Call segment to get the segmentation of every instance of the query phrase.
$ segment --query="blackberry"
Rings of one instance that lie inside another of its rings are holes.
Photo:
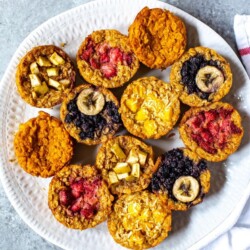
[[[182,67],[181,70],[182,82],[187,88],[187,90],[188,94],[197,93],[201,99],[205,99],[208,100],[210,94],[202,91],[197,87],[195,79],[196,77],[197,72],[202,68],[208,65],[210,66],[214,66],[218,68],[219,68],[217,61],[209,60],[208,62],[202,55],[199,55],[192,57],[188,60],[184,62]]]
[[[207,167],[206,162],[202,160],[195,164],[191,159],[183,155],[183,150],[177,148],[169,151],[165,153],[161,156],[161,163],[158,169],[154,174],[151,183],[150,188],[153,192],[158,190],[163,189],[167,190],[169,197],[176,200],[172,192],[172,189],[175,181],[181,176],[192,176],[197,179],[200,175],[202,170],[205,170]]]

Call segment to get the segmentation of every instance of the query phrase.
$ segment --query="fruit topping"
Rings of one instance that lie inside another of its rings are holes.
[[[126,162],[118,162],[113,170],[115,170],[113,171],[117,174],[127,173],[131,171],[131,169],[128,163]]]
[[[205,66],[198,71],[195,80],[197,85],[200,90],[206,93],[212,93],[217,91],[224,82],[224,77],[222,71],[217,68],[213,66]]]
[[[218,108],[220,109],[215,109],[207,111],[202,111],[196,114],[187,120],[186,123],[191,130],[191,138],[203,149],[207,152],[211,154],[216,154],[220,150],[225,148],[229,140],[233,134],[239,134],[243,131],[235,125],[231,117],[234,109],[230,109]]]
[[[65,64],[65,60],[55,52],[49,57],[49,60],[55,65],[61,65]]]
[[[183,198],[180,198],[181,194],[177,194],[177,190],[184,190],[183,196],[187,192],[193,189],[193,183],[189,185],[179,185],[180,183],[184,183],[183,180],[178,178],[182,177],[188,177],[188,181],[192,177],[191,181],[194,179],[198,181],[198,179],[203,171],[207,169],[207,165],[205,161],[201,160],[197,162],[195,162],[188,157],[184,155],[183,150],[179,149],[174,149],[164,153],[161,157],[161,161],[158,169],[154,174],[151,183],[151,188],[153,192],[162,191],[167,192],[168,196],[174,200],[179,200]],[[198,196],[196,195],[194,199]],[[197,191],[197,187],[195,190]]]
[[[54,68],[48,68],[47,71],[48,76],[58,76],[59,74],[59,68],[58,68],[52,67]]]
[[[86,115],[95,115],[101,112],[105,104],[105,99],[103,95],[100,91],[95,91],[94,89],[90,88],[82,90],[77,99],[77,106],[80,111],[81,112]]]
[[[34,74],[38,74],[39,73],[39,69],[37,64],[38,63],[35,62],[31,63],[30,68],[31,73]]]
[[[58,91],[61,87],[61,84],[57,81],[51,78],[49,78],[48,85],[57,89]]]
[[[125,154],[119,145],[120,144],[114,143],[116,144],[113,144],[111,148],[111,152],[113,152],[118,159],[122,160],[126,158],[126,155]]]
[[[181,176],[174,183],[172,192],[176,199],[182,202],[192,202],[196,198],[199,193],[200,187],[199,183],[194,177],[190,176]]]
[[[210,60],[206,60],[202,55],[197,55],[184,62],[181,70],[182,82],[186,87],[188,94],[197,93],[201,99],[208,99],[210,94],[210,93],[214,92],[223,84],[224,80],[224,76],[222,71],[219,66],[217,61]],[[207,68],[201,71],[199,71],[203,68]]]
[[[39,77],[35,74],[29,74],[29,77],[31,82],[31,86],[33,87],[40,86],[41,85],[41,81]]]
[[[39,56],[37,62],[39,65],[39,66],[44,67],[50,67],[51,66],[51,62],[45,57],[41,56]]]
[[[46,94],[49,90],[48,86],[47,86],[46,82],[42,82],[41,85],[35,86],[33,89],[36,94],[42,95]]]
[[[118,183],[119,181],[117,176],[115,172],[111,171],[109,173],[109,179],[111,184]]]
[[[99,68],[105,78],[110,79],[117,75],[117,70],[118,64],[129,66],[132,64],[133,58],[132,54],[130,53],[123,52],[120,48],[116,47],[112,47],[106,42],[102,42],[97,44],[96,45],[92,39],[88,38],[87,44],[85,49],[80,56],[80,58],[90,64],[90,66],[95,70]]]

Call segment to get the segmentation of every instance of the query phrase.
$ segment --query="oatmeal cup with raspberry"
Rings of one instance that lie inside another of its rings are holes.
[[[49,188],[48,201],[49,207],[57,220],[69,228],[83,230],[89,228],[94,227],[107,219],[108,215],[111,211],[113,197],[110,193],[104,181],[102,180],[95,167],[88,165],[84,166],[76,165],[71,165],[65,167],[54,176],[50,184]]]
[[[58,171],[68,164],[73,155],[73,141],[60,120],[42,111],[40,111],[38,116],[27,121],[19,126],[19,129],[15,135],[14,140],[14,149],[19,165],[28,173],[34,176],[47,177],[53,176]]]
[[[148,191],[143,191],[125,195],[118,198],[114,206],[114,208],[108,219],[108,229],[113,238],[116,242],[124,247],[131,249],[145,249],[153,247],[161,243],[168,235],[169,231],[171,231],[171,226],[172,220],[171,211],[167,205],[166,201],[159,196]]]
[[[151,178],[155,170],[153,158],[153,151],[152,147],[135,138],[131,136],[119,136],[108,141],[101,146],[97,154],[96,160],[96,164],[97,168],[101,170],[103,178],[108,184],[109,188],[113,194],[117,194],[130,193],[142,190],[148,187]]]
[[[129,39],[133,50],[136,55],[141,62],[150,68],[160,69],[164,69],[172,64],[181,57],[185,50],[186,46],[187,39],[186,32],[186,28],[184,22],[178,17],[172,13],[170,11],[158,8],[149,9],[148,7],[144,7],[137,15],[135,19],[129,28]]]
[[[170,84],[180,92],[180,100],[187,105],[196,107],[208,105],[213,102],[219,101],[221,99],[228,93],[232,85],[232,74],[230,66],[228,62],[220,55],[216,51],[209,48],[201,47],[196,47],[190,49],[172,66],[170,74]]]
[[[71,136],[75,138],[78,142],[83,143],[89,145],[95,145],[104,142],[113,137],[122,124],[119,111],[119,105],[118,101],[111,91],[101,87],[97,87],[89,84],[83,84],[72,90],[68,97],[64,99],[60,111],[60,116],[63,122],[65,127]]]
[[[22,99],[31,105],[40,108],[50,108],[62,102],[62,99],[70,92],[74,85],[76,72],[75,72],[73,64],[69,56],[61,49],[53,45],[45,45],[41,46],[35,47],[26,54],[21,60],[17,68],[16,77],[16,81],[17,89]]]
[[[160,80],[152,76],[150,77],[144,77],[136,80],[129,84],[122,95],[121,102],[121,117],[125,127],[132,134],[143,139],[157,139],[167,134],[174,126],[179,118],[180,110],[180,104],[177,93],[171,85]]]
[[[241,124],[241,118],[239,113],[228,103],[217,102],[208,106],[199,108],[192,108],[185,113],[180,123],[179,128],[180,135],[185,145],[202,158],[214,162],[222,161],[237,150],[241,142],[243,135],[243,128]]]
[[[108,88],[114,88],[119,87],[130,80],[134,76],[137,71],[139,67],[139,61],[136,57],[131,48],[129,42],[128,37],[122,34],[116,30],[98,30],[89,35],[83,42],[80,47],[77,54],[77,63],[80,73],[84,79],[88,82],[97,86],[100,86]]]
[[[187,210],[191,207],[202,202],[204,195],[209,192],[210,186],[210,172],[207,168],[206,162],[202,160],[194,153],[190,150],[185,148],[176,148],[165,153],[158,157],[156,164],[157,171],[155,172],[151,181],[150,189],[155,193],[166,195],[168,201],[168,205],[170,209],[177,210]]]

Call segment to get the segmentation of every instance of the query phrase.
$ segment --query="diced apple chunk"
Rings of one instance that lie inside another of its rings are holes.
[[[59,81],[62,85],[66,86],[70,84],[70,80],[66,79],[63,79]]]
[[[49,90],[48,86],[47,86],[46,82],[42,82],[41,85],[37,86],[36,86],[33,88],[35,92],[41,95],[42,95],[46,94]]]
[[[130,175],[124,179],[127,180],[125,181],[131,182],[135,180],[136,178],[134,176]]]
[[[111,171],[109,173],[109,180],[111,184],[119,182],[119,181],[115,172]]]
[[[139,151],[138,154],[140,166],[141,164],[142,166],[145,165],[147,157],[147,153],[142,151]]]
[[[58,76],[59,74],[59,68],[54,68],[56,67],[52,68],[48,68],[47,71],[48,76]]]
[[[128,157],[126,161],[127,163],[131,164],[135,163],[139,161],[138,155],[135,148],[132,148],[129,153]]]
[[[55,52],[49,57],[49,60],[55,65],[63,65],[65,62],[65,60]]]
[[[131,175],[138,178],[140,177],[140,164],[138,163],[134,163],[132,166],[132,168]]]
[[[44,67],[42,66],[46,67],[50,67],[51,65],[50,61],[45,57],[41,56],[40,55],[37,61],[37,63],[40,65],[38,66]]]
[[[35,62],[31,63],[30,68],[31,73],[34,74],[38,74],[39,73],[39,69],[37,64],[38,63]]]
[[[50,77],[49,80],[48,84],[52,87],[57,88],[55,89],[60,89],[61,86],[59,82],[52,79]]]
[[[121,180],[126,178],[130,175],[128,173],[124,173],[122,174],[117,174],[118,179]]]
[[[129,167],[128,163],[124,162],[118,162],[113,170],[116,172],[114,173],[120,174],[125,173],[129,173],[131,170],[130,165]]]
[[[116,156],[117,158],[122,160],[126,158],[126,156],[122,149],[120,147],[116,142],[113,146],[112,144],[111,150]]]
[[[35,74],[29,74],[29,77],[31,82],[31,86],[34,87],[41,85],[41,81],[39,77]]]

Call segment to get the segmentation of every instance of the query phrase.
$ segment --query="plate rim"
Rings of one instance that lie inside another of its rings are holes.
[[[4,88],[3,84],[8,78],[8,76],[11,72],[15,58],[17,58],[18,53],[25,44],[37,33],[41,30],[45,29],[46,26],[51,23],[54,23],[61,18],[71,13],[84,6],[93,5],[97,2],[111,2],[116,0],[92,0],[92,1],[82,4],[62,12],[55,16],[50,18],[44,22],[39,25],[39,26],[29,33],[27,37],[22,41],[14,53],[4,73],[0,83],[0,96],[1,100],[6,100],[8,91],[6,90],[11,88],[11,85],[7,86],[7,88]],[[239,217],[249,197],[250,193],[250,179],[248,185],[248,186],[241,198],[239,203],[235,205],[230,214],[221,224],[199,240],[187,249],[193,250],[198,248],[202,248],[228,230],[235,224]],[[20,207],[19,200],[15,191],[9,187],[8,182],[4,174],[4,171],[2,167],[0,167],[0,180],[2,184],[4,190],[7,197],[17,213],[26,224],[34,231],[43,238],[49,242],[64,249],[66,247],[63,243],[48,235],[45,230],[44,230],[33,222],[32,218],[27,215],[22,207]],[[198,22],[204,25],[213,32],[221,38],[230,48],[236,57],[238,66],[244,75],[248,79],[247,74],[239,58],[232,47],[227,43],[224,38],[206,24],[201,21],[192,15],[179,8],[165,2],[157,0],[146,0],[148,1],[161,3],[165,8],[169,8],[181,12],[187,16],[190,16]],[[0,151],[0,161],[1,165],[4,164],[3,155],[3,150]],[[0,125],[0,130],[3,136],[4,132],[4,127],[1,120]],[[3,105],[0,105],[0,114],[3,115],[4,113],[4,109]],[[3,142],[1,139],[0,143],[0,147],[3,149]],[[133,1],[131,0],[125,0],[128,1]]]

